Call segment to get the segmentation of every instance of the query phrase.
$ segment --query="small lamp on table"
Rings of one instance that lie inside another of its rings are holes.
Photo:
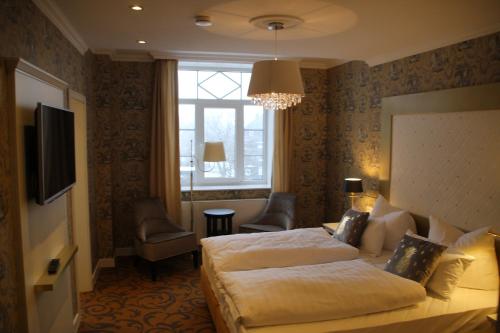
[[[346,178],[344,182],[344,191],[346,194],[351,200],[351,208],[354,208],[355,198],[359,197],[362,192],[363,194],[363,190],[362,179],[358,178]]]

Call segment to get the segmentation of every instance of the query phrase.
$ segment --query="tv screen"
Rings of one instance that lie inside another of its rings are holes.
[[[38,103],[35,113],[35,122],[37,142],[38,172],[38,180],[37,203],[43,205],[51,202],[69,190],[76,181],[75,170],[74,128],[74,115],[70,111],[45,105]]]

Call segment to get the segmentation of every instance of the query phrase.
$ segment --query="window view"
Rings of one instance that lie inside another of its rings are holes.
[[[190,170],[191,153],[195,156],[194,163],[194,185],[198,186],[255,185],[266,185],[269,181],[269,127],[268,112],[260,106],[254,105],[246,95],[250,79],[251,71],[250,67],[235,69],[225,69],[215,70],[213,66],[209,69],[180,67],[178,75],[179,79],[179,104],[181,172],[181,186],[185,187],[190,185]],[[204,142],[223,141],[226,158],[226,162],[203,162]]]

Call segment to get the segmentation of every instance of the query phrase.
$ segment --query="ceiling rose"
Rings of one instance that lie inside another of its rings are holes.
[[[318,0],[239,0],[222,3],[209,8],[203,11],[203,15],[207,15],[211,17],[214,26],[204,29],[209,32],[237,38],[259,40],[271,40],[275,37],[266,31],[269,18],[278,16],[283,18],[277,21],[284,23],[286,29],[280,31],[280,40],[292,40],[317,38],[342,32],[353,27],[357,22],[357,15],[350,9],[334,4],[330,1]]]

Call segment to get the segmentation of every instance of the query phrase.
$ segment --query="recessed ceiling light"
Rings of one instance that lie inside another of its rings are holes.
[[[137,40],[137,43],[140,44],[147,44],[147,41],[143,40]]]
[[[143,9],[143,7],[139,5],[132,5],[130,8],[135,11],[142,11]]]
[[[205,16],[200,15],[196,16],[195,17],[195,25],[201,27],[209,27],[213,25],[212,21],[211,21],[209,16]]]

